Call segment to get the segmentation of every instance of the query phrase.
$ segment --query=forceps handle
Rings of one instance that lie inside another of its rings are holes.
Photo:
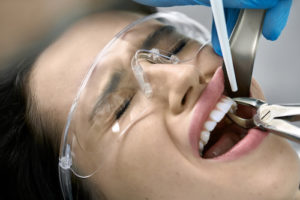
[[[238,92],[231,92],[229,81],[227,76],[225,76],[225,86],[229,96],[232,97],[248,97],[250,92],[251,79],[252,79],[253,66],[257,47],[260,35],[261,35],[263,22],[265,14],[265,10],[249,9],[244,9],[240,11],[238,20],[235,26],[232,34],[230,38],[230,43],[231,49],[234,68],[238,87]],[[223,71],[226,71],[224,64],[223,66]]]
[[[258,112],[263,116],[265,112],[266,116],[265,119],[260,119],[263,121],[267,121],[269,116],[271,120],[272,119],[281,119],[287,121],[293,122],[294,121],[299,121],[300,123],[300,105],[292,104],[284,104],[278,105],[275,104],[271,105],[265,105],[261,106]]]
[[[291,140],[300,144],[300,128],[297,127],[282,120],[278,119],[274,119],[272,123],[268,125],[259,125],[260,128],[269,132],[285,138]],[[274,124],[276,125],[275,128],[272,124]]]
[[[282,117],[282,118],[291,122],[294,122],[299,121],[300,123],[300,104],[296,104],[292,103],[293,104],[281,104],[279,105],[286,107],[286,108],[290,108],[293,110],[288,113],[287,112],[287,116],[283,117],[285,118]],[[289,117],[288,115],[289,113],[290,115]]]

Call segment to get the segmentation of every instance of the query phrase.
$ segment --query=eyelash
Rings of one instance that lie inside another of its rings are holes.
[[[121,118],[121,117],[125,112],[129,106],[133,97],[132,97],[125,99],[122,104],[118,109],[115,114],[116,121],[117,120]]]
[[[181,40],[176,44],[174,48],[170,50],[170,53],[173,55],[175,55],[179,53],[186,45],[188,41],[187,39],[183,39]]]

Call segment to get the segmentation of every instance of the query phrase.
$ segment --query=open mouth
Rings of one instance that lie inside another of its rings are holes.
[[[253,116],[254,110],[249,109],[249,107],[240,107],[240,105],[236,106],[235,102],[224,94],[224,78],[222,70],[218,69],[204,91],[202,93],[194,107],[194,112],[191,123],[189,133],[190,144],[197,155],[205,159],[233,160],[251,151],[257,147],[267,135],[267,133],[256,129],[245,129],[232,122],[226,115],[231,109],[237,109],[237,113],[240,117],[249,118]]]
[[[238,108],[237,107],[233,100],[227,97],[222,97],[218,103],[217,103],[215,108],[210,112],[209,118],[204,124],[203,130],[200,134],[199,147],[199,155],[204,158],[214,158],[226,153],[228,151],[246,136],[249,130],[244,129],[233,123],[232,123],[230,119],[225,116],[230,110]]]

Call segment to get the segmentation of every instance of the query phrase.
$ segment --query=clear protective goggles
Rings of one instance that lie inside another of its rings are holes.
[[[156,90],[157,86],[157,82],[153,82],[153,74],[148,70],[148,66],[158,64],[165,65],[185,63],[194,60],[203,47],[210,41],[210,33],[200,24],[181,13],[173,12],[168,13],[158,13],[144,17],[134,22],[126,27],[121,31],[102,49],[89,69],[79,89],[71,107],[61,142],[59,160],[59,171],[61,186],[65,199],[72,199],[71,182],[72,176],[83,178],[89,178],[101,169],[103,163],[112,157],[115,151],[107,151],[114,142],[121,141],[128,131],[142,120],[147,120],[147,116],[152,112],[148,108],[146,99],[153,98],[160,94]],[[142,107],[137,110],[134,109],[135,102],[140,101],[141,97],[145,99]],[[163,77],[160,83],[163,84]],[[129,117],[124,117],[125,113]]]

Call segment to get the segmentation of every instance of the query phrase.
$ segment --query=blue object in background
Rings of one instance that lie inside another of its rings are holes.
[[[277,39],[286,25],[292,4],[292,0],[223,0],[225,9],[226,20],[228,33],[230,35],[233,29],[239,14],[239,10],[243,8],[258,9],[267,9],[262,32],[265,38],[272,41]],[[146,5],[158,7],[164,7],[184,5],[203,5],[208,6],[210,5],[209,0],[133,0]],[[212,29],[212,42],[215,52],[221,55],[221,51],[218,38],[215,26],[213,22]]]

